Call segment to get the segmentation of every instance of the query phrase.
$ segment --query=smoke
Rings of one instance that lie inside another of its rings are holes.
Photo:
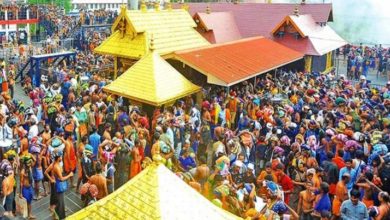
[[[329,24],[337,33],[350,43],[376,44],[382,44],[390,47],[390,15],[389,11],[390,7],[390,0],[313,0],[306,0],[307,3],[326,3],[333,2],[333,22]],[[300,0],[273,0],[272,3],[300,3]]]

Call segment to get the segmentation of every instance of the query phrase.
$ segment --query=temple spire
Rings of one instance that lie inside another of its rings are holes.
[[[295,16],[299,16],[299,10],[298,5],[296,5],[294,10],[294,14]]]
[[[211,13],[211,9],[209,3],[206,8],[206,13],[209,14]]]
[[[150,52],[153,52],[155,50],[154,39],[153,33],[152,35],[151,33],[150,40],[150,44],[149,48]]]
[[[154,6],[155,11],[160,11],[160,5],[159,1],[155,1]]]
[[[146,0],[141,0],[141,4],[140,9],[142,12],[147,12],[147,7],[145,1]]]
[[[189,11],[189,5],[186,3],[184,3],[181,7],[181,9],[183,9],[187,11]]]
[[[172,3],[170,1],[166,3],[166,8],[168,11],[172,11]]]

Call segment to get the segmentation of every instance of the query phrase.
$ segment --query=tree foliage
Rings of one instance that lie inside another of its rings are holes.
[[[38,4],[44,5],[45,4],[54,4],[60,7],[63,7],[67,13],[68,12],[71,10],[71,0],[28,0],[28,3],[33,5]]]

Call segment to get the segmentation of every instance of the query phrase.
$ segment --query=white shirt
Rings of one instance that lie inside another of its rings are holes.
[[[37,125],[35,124],[31,126],[28,133],[28,138],[30,141],[33,137],[37,137],[39,133],[39,130]]]
[[[9,109],[8,108],[5,104],[1,104],[0,109],[0,110],[3,115],[7,115],[9,113]]]

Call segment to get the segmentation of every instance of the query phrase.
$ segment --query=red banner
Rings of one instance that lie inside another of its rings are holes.
[[[0,25],[4,25],[9,24],[9,25],[22,24],[29,24],[38,23],[38,19],[25,19],[21,20],[0,20]]]

